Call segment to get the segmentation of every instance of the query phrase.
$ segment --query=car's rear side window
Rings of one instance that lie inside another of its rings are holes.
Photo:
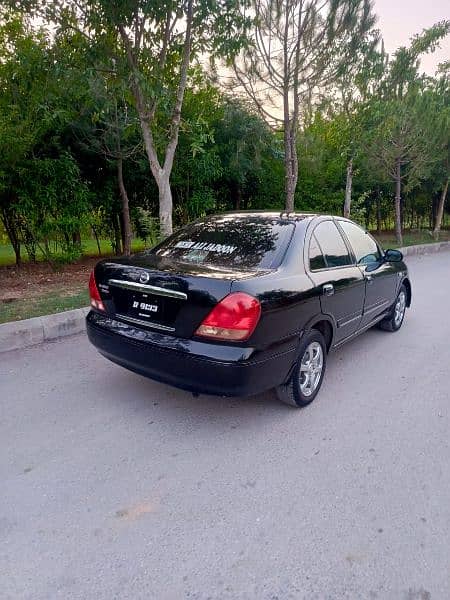
[[[229,215],[225,215],[221,217],[206,218],[184,227],[151,251],[159,256],[172,259],[178,262],[204,265],[229,269],[254,269],[277,268],[282,260],[293,233],[294,223],[281,219],[259,218],[254,216],[242,217],[237,218]]]
[[[317,270],[321,269],[326,268],[326,265],[324,257],[315,237],[314,234],[311,237],[309,248],[309,258],[310,270]]]
[[[337,227],[333,221],[329,220],[330,221],[324,221],[318,224],[313,233],[325,260],[326,267],[330,268],[335,267],[347,266],[352,264],[352,260],[350,256],[346,245]]]

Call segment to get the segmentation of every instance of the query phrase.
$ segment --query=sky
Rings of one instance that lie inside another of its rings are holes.
[[[374,11],[379,17],[376,27],[380,30],[384,39],[386,51],[392,53],[398,46],[408,45],[410,37],[439,21],[450,18],[450,0],[374,0]],[[439,63],[450,59],[450,35],[441,44],[441,48],[436,50],[433,54],[423,56],[421,63],[422,69],[430,75],[433,75]]]

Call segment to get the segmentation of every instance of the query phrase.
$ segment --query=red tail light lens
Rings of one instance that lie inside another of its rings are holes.
[[[261,312],[261,307],[259,301],[255,298],[247,294],[240,292],[236,292],[225,297],[220,303],[215,306],[196,331],[196,335],[220,340],[241,341],[248,339],[253,332],[259,320]]]
[[[94,308],[98,310],[105,311],[105,308],[99,293],[95,280],[94,271],[92,271],[90,275],[89,284],[89,290],[91,305]]]

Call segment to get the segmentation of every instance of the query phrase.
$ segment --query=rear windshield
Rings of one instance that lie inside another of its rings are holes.
[[[254,217],[237,218],[232,216],[224,216],[197,221],[183,228],[151,251],[157,255],[172,259],[178,262],[236,269],[242,268],[251,270],[277,268],[283,257],[290,240],[294,227],[292,223],[278,219],[265,219]]]

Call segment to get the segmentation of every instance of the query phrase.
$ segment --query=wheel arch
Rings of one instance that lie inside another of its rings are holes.
[[[408,278],[406,276],[402,281],[402,285],[404,285],[406,289],[407,295],[407,301],[406,303],[407,307],[411,307],[412,295],[412,291],[411,284]]]
[[[326,315],[322,314],[321,315],[317,315],[314,319],[310,321],[305,329],[306,331],[310,331],[314,329],[318,330],[323,336],[325,340],[326,344],[327,352],[329,352],[332,346],[333,341],[335,334],[335,325],[332,319]]]

